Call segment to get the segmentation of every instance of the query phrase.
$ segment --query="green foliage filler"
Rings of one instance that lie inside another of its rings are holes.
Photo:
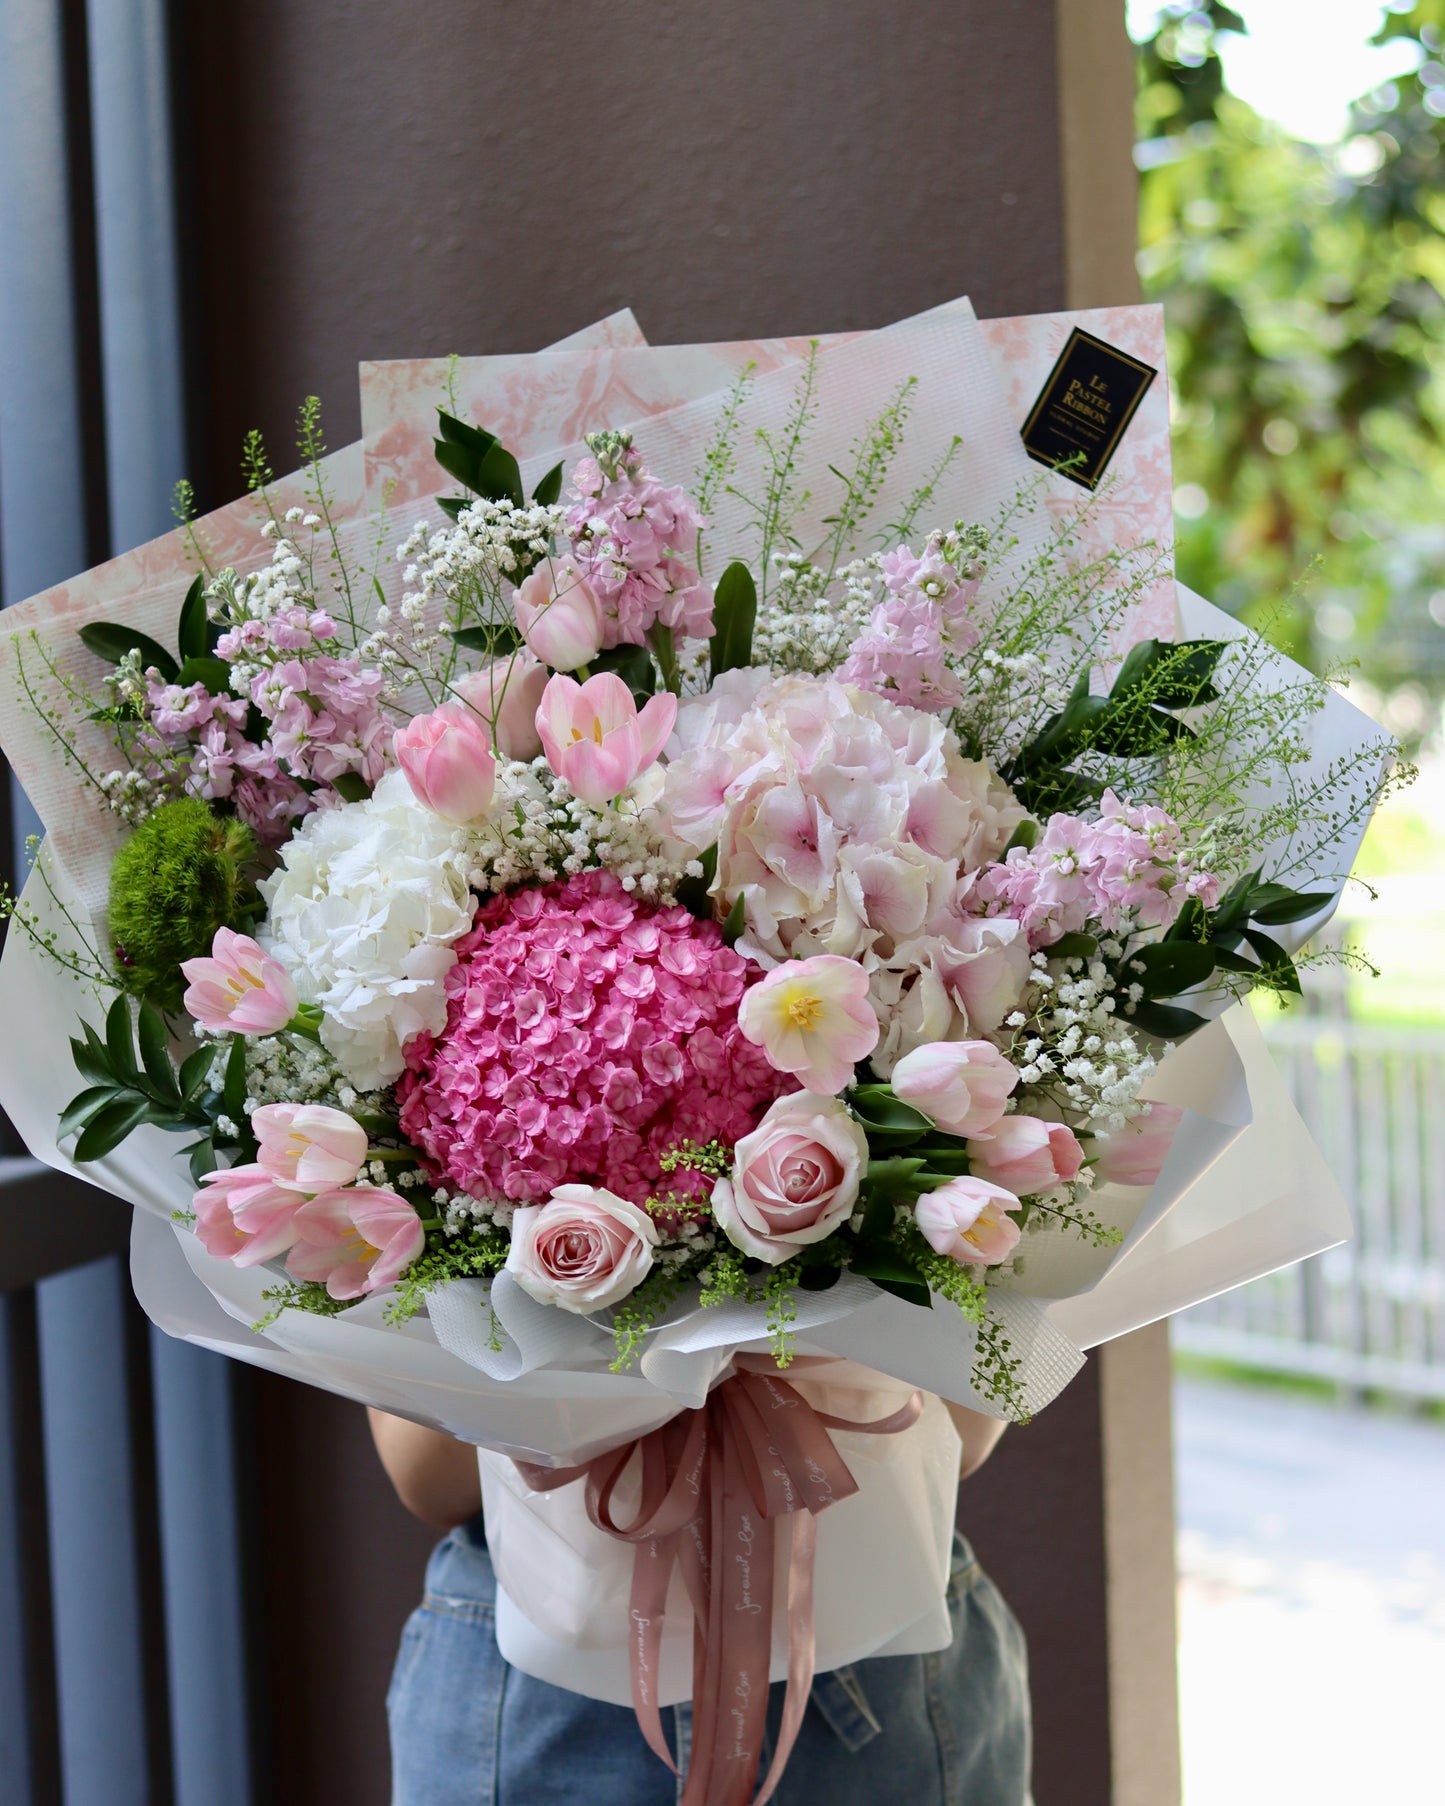
[[[261,852],[253,832],[239,821],[219,818],[200,799],[186,798],[167,802],[146,819],[118,853],[111,870],[109,911],[117,980],[128,991],[167,1011],[179,1008],[184,989],[180,961],[208,953],[218,926],[241,927],[257,903],[250,872]]]

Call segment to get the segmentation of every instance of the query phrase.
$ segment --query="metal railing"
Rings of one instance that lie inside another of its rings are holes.
[[[1195,1307],[1174,1320],[1175,1346],[1189,1353],[1421,1400],[1445,1400],[1445,1031],[1375,1026],[1305,1015],[1269,1024],[1267,1037],[1302,1117],[1319,1143],[1351,1206],[1357,1230],[1351,1243]]]

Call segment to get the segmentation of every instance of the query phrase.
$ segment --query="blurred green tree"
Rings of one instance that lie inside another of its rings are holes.
[[[1343,143],[1327,148],[1293,139],[1227,91],[1218,52],[1219,34],[1247,29],[1247,15],[1215,1],[1164,6],[1139,53],[1138,156],[1141,172],[1141,269],[1147,294],[1165,304],[1174,405],[1178,555],[1181,578],[1240,615],[1264,623],[1289,653],[1320,669],[1350,658],[1382,696],[1391,727],[1413,741],[1434,724],[1445,689],[1445,198],[1441,160],[1445,134],[1445,0],[1428,0],[1387,17],[1380,37],[1407,37],[1419,48],[1419,70],[1357,102]]]

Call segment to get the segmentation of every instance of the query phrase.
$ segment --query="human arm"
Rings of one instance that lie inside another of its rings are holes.
[[[982,1466],[992,1451],[1005,1427],[1005,1422],[952,1403],[944,1402],[962,1443],[959,1480],[967,1479]]]
[[[476,1514],[482,1504],[476,1449],[443,1433],[368,1407],[368,1419],[379,1458],[402,1504],[414,1515],[437,1530],[450,1530]]]

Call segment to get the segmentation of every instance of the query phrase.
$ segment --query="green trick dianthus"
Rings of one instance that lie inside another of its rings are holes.
[[[241,928],[258,904],[251,875],[261,851],[253,832],[239,820],[218,818],[199,798],[168,801],[144,821],[116,855],[110,876],[109,921],[118,982],[128,991],[169,1012],[179,1008],[185,987],[180,961],[209,953],[216,929],[222,926]]]

